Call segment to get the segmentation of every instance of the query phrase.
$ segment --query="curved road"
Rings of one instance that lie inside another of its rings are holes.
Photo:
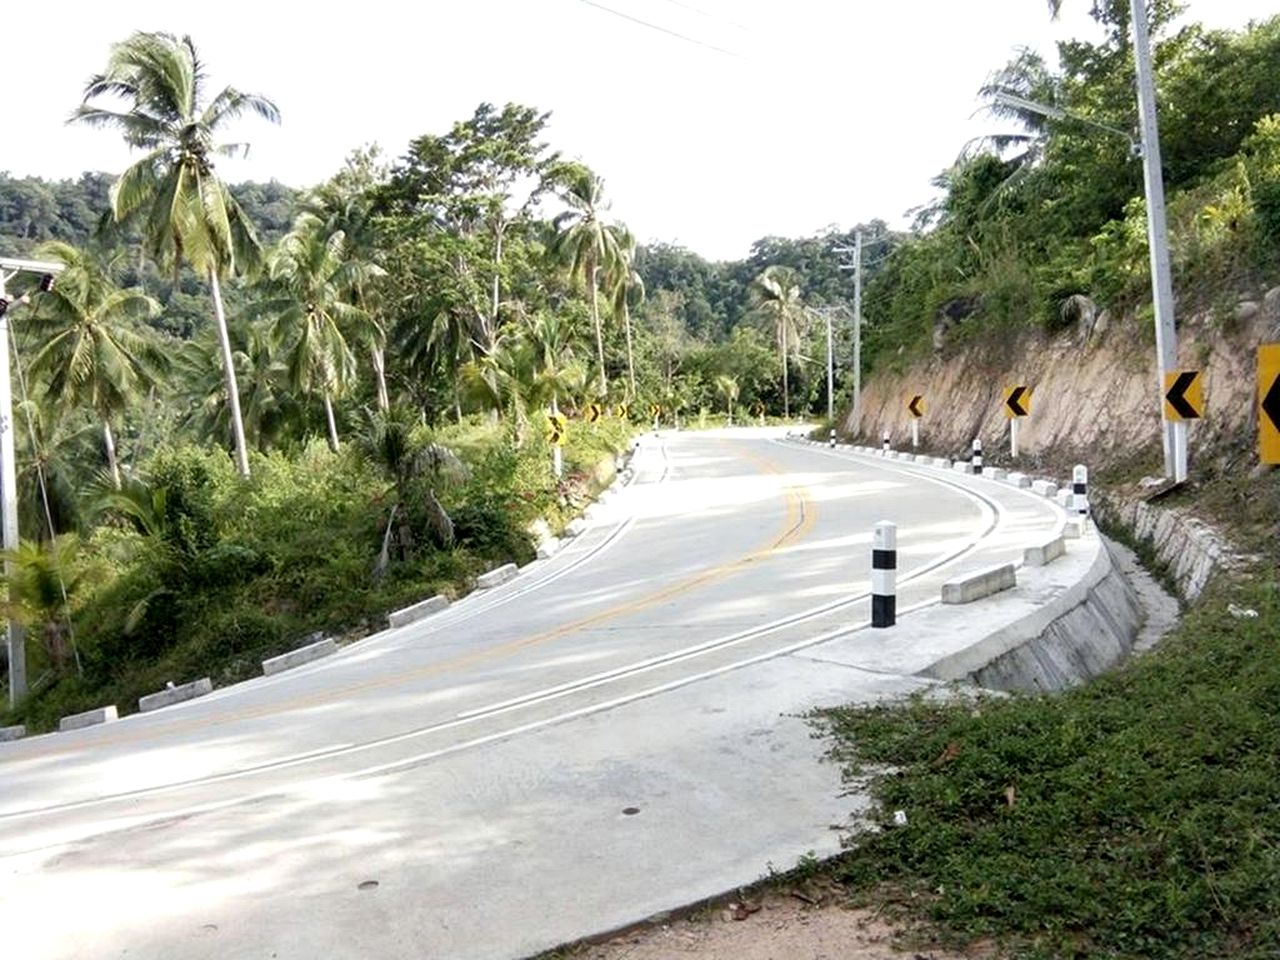
[[[832,770],[815,764],[801,722],[778,715],[817,701],[897,694],[925,685],[894,663],[896,647],[868,639],[868,663],[836,670],[800,654],[868,623],[871,525],[886,518],[899,523],[899,611],[935,600],[940,582],[962,569],[1018,558],[1028,538],[1062,523],[1056,506],[1014,490],[988,490],[908,466],[783,442],[773,430],[647,436],[636,453],[634,482],[592,509],[590,527],[558,555],[427,620],[365,639],[316,664],[222,690],[203,699],[102,727],[0,745],[0,930],[21,957],[515,957],[632,916],[616,902],[661,905],[702,874],[805,852],[796,837],[828,824],[782,821],[813,816],[813,796],[833,819],[845,809]]]

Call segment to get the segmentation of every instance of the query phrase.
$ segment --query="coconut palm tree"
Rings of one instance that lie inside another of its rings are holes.
[[[726,400],[729,426],[733,424],[733,411],[734,403],[739,399],[740,389],[738,381],[730,375],[718,375],[714,381],[716,392]]]
[[[121,480],[112,421],[156,383],[167,364],[163,352],[135,326],[158,313],[160,304],[136,289],[120,289],[112,280],[109,270],[89,254],[61,242],[49,242],[38,249],[40,256],[66,266],[52,291],[39,294],[25,331],[40,345],[29,366],[33,379],[42,387],[44,399],[64,410],[83,407],[93,411],[101,425],[107,461],[113,485],[119,490]]]
[[[355,380],[355,359],[344,333],[344,326],[363,326],[369,316],[352,302],[356,290],[373,278],[382,275],[382,270],[373,264],[348,258],[346,238],[342,231],[327,232],[322,221],[313,214],[302,214],[271,257],[269,270],[272,292],[255,309],[274,317],[278,339],[289,344],[289,381],[302,394],[319,395],[324,405],[331,448],[336,452],[340,446],[332,400]]]
[[[634,267],[636,244],[634,236],[624,227],[619,229],[618,256],[609,277],[613,292],[614,316],[621,314],[625,331],[629,384],[628,401],[636,397],[636,384],[631,323],[631,307],[642,303],[645,296],[645,287],[642,279]]]
[[[800,288],[793,272],[786,268],[774,265],[766,268],[752,283],[751,294],[755,313],[769,325],[778,342],[782,369],[784,404],[784,417],[789,418],[789,359],[793,346],[798,350],[799,338],[808,320],[808,311],[802,300]]]
[[[569,263],[569,275],[582,278],[589,288],[591,313],[595,332],[600,383],[599,390],[601,397],[607,392],[602,330],[600,321],[598,296],[602,273],[607,275],[619,258],[623,231],[620,226],[606,224],[600,217],[606,207],[603,198],[604,181],[584,166],[576,166],[568,172],[563,198],[570,208],[553,220],[557,233],[552,250]]]
[[[279,111],[269,99],[227,87],[211,99],[206,98],[204,66],[190,37],[157,32],[138,32],[112,47],[105,71],[91,78],[72,121],[119,130],[128,146],[146,153],[119,176],[110,192],[114,220],[136,222],[152,255],[175,270],[185,261],[209,283],[219,337],[237,462],[241,475],[248,477],[249,467],[233,359],[220,286],[221,279],[253,268],[261,254],[251,223],[216,172],[214,158],[244,152],[246,144],[216,144],[216,135],[231,121],[248,112],[278,123]],[[112,98],[126,102],[123,110],[101,104]]]
[[[70,625],[69,601],[83,583],[83,575],[77,563],[79,541],[75,534],[69,532],[47,542],[23,540],[18,547],[3,553],[4,566],[9,571],[4,578],[8,599],[0,603],[0,614],[29,628],[38,628],[52,667],[59,675],[65,672],[69,661],[73,661],[78,672],[83,672]]]

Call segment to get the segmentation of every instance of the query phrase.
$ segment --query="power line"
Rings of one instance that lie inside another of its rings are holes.
[[[666,0],[664,1],[678,7],[691,11],[709,19],[720,21],[745,32],[750,32],[750,28],[736,21],[709,12],[691,4],[685,3],[680,0]]]
[[[738,58],[738,54],[722,48],[639,18],[596,2],[592,0],[580,0],[580,2],[587,5],[631,22],[684,41],[719,53],[723,55]]]

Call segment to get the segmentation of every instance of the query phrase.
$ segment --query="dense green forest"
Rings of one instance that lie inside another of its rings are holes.
[[[9,612],[42,639],[31,651],[39,691],[14,716],[42,718],[109,693],[124,702],[146,684],[212,669],[240,676],[257,653],[287,645],[307,630],[367,628],[391,603],[435,589],[456,590],[483,564],[530,553],[528,525],[539,517],[565,520],[598,477],[592,474],[655,403],[667,422],[720,422],[760,405],[774,416],[825,410],[826,320],[834,323],[838,402],[847,400],[851,380],[850,254],[856,232],[864,239],[865,373],[974,334],[1060,326],[1083,295],[1133,325],[1145,321],[1149,286],[1141,171],[1122,132],[1136,126],[1125,1],[1096,4],[1103,41],[1062,43],[1058,68],[1027,52],[994,71],[983,93],[1009,133],[966,145],[935,183],[940,193],[904,232],[879,219],[802,238],[762,237],[742,261],[712,262],[672,244],[642,244],[610,213],[606,178],[549,142],[549,114],[531,106],[482,104],[447,130],[425,132],[390,155],[359,149],[322,185],[225,184],[216,176],[222,127],[238,117],[286,123],[268,98],[204,89],[188,40],[139,33],[113,47],[74,117],[137,148],[131,168],[56,182],[0,175],[0,254],[58,260],[66,267],[48,292],[27,274],[11,281],[21,526],[29,542],[13,555]],[[1152,2],[1173,252],[1181,301],[1212,306],[1216,296],[1275,274],[1280,257],[1280,17],[1236,32],[1171,27],[1175,3]],[[547,416],[595,401],[630,412],[598,426],[571,421],[564,478],[552,475]],[[1002,90],[1061,109],[1060,120],[998,105]]]

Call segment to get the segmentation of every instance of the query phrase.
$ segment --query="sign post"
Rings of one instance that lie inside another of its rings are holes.
[[[1028,385],[1018,385],[1004,390],[1003,412],[1010,421],[1010,449],[1012,458],[1016,459],[1019,453],[1018,438],[1018,425],[1020,419],[1030,414],[1031,406],[1032,388]]]
[[[1171,370],[1164,374],[1163,416],[1166,423],[1175,425],[1178,429],[1172,431],[1172,441],[1174,445],[1174,483],[1186,482],[1188,461],[1186,421],[1201,419],[1204,409],[1203,383],[1200,370],[1190,371]]]
[[[923,395],[914,395],[908,403],[908,410],[911,416],[912,440],[912,446],[914,450],[919,447],[919,421],[924,415],[926,407],[925,400]]]

